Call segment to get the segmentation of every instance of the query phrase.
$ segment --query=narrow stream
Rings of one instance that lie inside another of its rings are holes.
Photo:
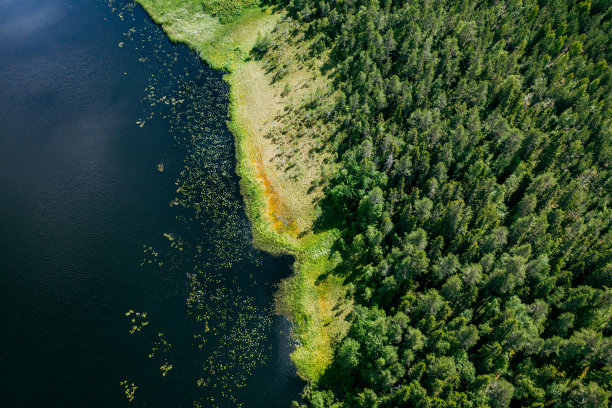
[[[272,312],[276,284],[290,273],[290,257],[272,257],[253,248],[235,171],[234,143],[227,127],[228,88],[219,72],[209,69],[185,46],[171,44],[140,7],[126,0],[0,0],[0,269],[0,397],[3,407],[288,407],[303,387],[288,356],[293,348],[288,321]]]

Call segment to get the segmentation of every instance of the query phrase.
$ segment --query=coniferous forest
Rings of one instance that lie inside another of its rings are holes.
[[[304,403],[311,407],[608,407],[612,388],[612,233],[611,229],[612,95],[612,6],[608,0],[495,1],[449,0],[293,0],[284,6],[307,35],[312,55],[327,53],[335,91],[330,116],[331,141],[339,166],[326,187],[320,224],[339,227],[343,236],[335,243],[333,256],[341,261],[332,273],[344,276],[355,302],[349,333],[336,347],[334,361],[321,380],[306,389]]]

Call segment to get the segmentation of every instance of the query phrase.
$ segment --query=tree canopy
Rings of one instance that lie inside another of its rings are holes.
[[[287,6],[290,18],[298,21],[313,41],[311,53],[329,52],[335,88],[334,126],[330,128],[340,167],[330,179],[322,209],[344,232],[334,247],[342,260],[336,271],[354,285],[355,308],[351,330],[338,347],[331,374],[307,390],[306,403],[313,407],[608,407],[612,386],[612,239],[610,202],[612,189],[612,70],[607,63],[612,57],[612,5],[607,0],[491,1],[457,0],[292,0]]]

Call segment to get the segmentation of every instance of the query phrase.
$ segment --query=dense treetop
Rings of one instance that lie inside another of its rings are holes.
[[[291,0],[288,14],[311,36],[313,54],[329,50],[337,99],[329,128],[340,165],[327,187],[323,219],[332,219],[344,231],[333,255],[342,260],[335,273],[344,274],[357,304],[349,334],[337,347],[335,361],[325,378],[306,392],[309,407],[608,407],[612,386],[612,254],[611,250],[612,76],[612,7],[607,0],[495,1]]]

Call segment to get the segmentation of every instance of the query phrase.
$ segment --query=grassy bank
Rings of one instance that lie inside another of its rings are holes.
[[[348,324],[342,317],[350,311],[351,305],[345,301],[345,289],[338,278],[326,275],[335,265],[329,254],[337,232],[330,231],[314,234],[311,229],[315,218],[315,204],[321,195],[322,163],[330,162],[328,156],[312,138],[295,135],[299,128],[294,111],[325,85],[325,80],[315,64],[293,63],[292,55],[297,49],[286,48],[276,55],[293,68],[280,80],[273,75],[269,62],[252,60],[249,55],[259,35],[268,35],[282,19],[282,13],[243,2],[224,7],[232,12],[212,17],[209,13],[212,8],[201,1],[155,0],[137,0],[156,23],[160,24],[172,41],[184,43],[199,53],[202,59],[214,68],[228,71],[224,78],[230,84],[230,129],[235,136],[237,165],[236,170],[241,180],[241,190],[245,199],[247,214],[252,224],[254,245],[275,254],[286,253],[295,256],[294,275],[282,283],[277,302],[278,310],[290,317],[295,322],[294,335],[300,345],[292,355],[299,374],[306,379],[316,382],[332,359],[332,346],[347,333]]]

